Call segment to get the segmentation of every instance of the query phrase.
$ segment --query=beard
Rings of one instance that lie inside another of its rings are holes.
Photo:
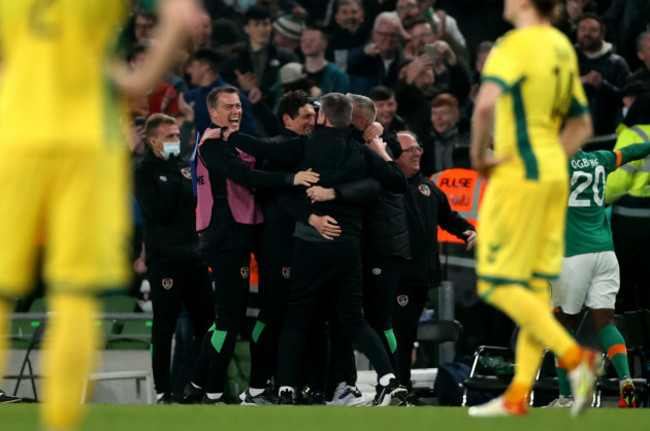
[[[425,97],[426,98],[431,99],[441,91],[436,87],[435,81],[434,83],[430,83],[422,84],[418,85],[417,87]]]
[[[590,37],[584,37],[580,39],[579,38],[578,43],[581,49],[586,52],[595,52],[600,49],[602,45],[602,41],[598,39],[593,39]]]
[[[342,27],[351,33],[356,33],[359,29],[362,23],[355,19],[350,18],[352,19],[348,19],[344,20],[343,25]]]

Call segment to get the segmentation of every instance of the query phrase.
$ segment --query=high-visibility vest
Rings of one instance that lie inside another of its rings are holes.
[[[486,183],[482,180],[477,171],[458,168],[454,168],[438,172],[430,177],[444,193],[447,197],[452,210],[456,211],[471,224],[475,227],[477,222],[479,209],[482,199]],[[438,241],[441,242],[463,243],[463,241],[445,231],[438,227]]]
[[[606,191],[605,202],[608,204],[613,204],[612,211],[621,215],[646,218],[650,217],[650,209],[646,208],[627,208],[625,204],[625,200],[619,201],[622,197],[627,196],[638,198],[650,198],[650,155],[644,159],[632,161],[622,166],[608,175],[606,183]],[[650,140],[650,124],[636,126],[622,130],[620,133],[614,149],[622,148],[637,143],[645,142]]]

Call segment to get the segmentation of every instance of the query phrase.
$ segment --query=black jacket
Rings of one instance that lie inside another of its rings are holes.
[[[267,47],[267,57],[263,74],[258,86],[264,95],[264,99],[268,106],[275,106],[275,92],[270,90],[276,83],[279,70],[285,64],[291,62],[298,62],[299,60],[295,53],[283,47],[277,47],[271,43]],[[231,53],[223,62],[220,68],[221,75],[226,82],[237,83],[237,78],[235,72],[236,69],[243,73],[253,71],[253,61],[251,55],[251,48],[249,44]]]
[[[290,262],[293,252],[293,235],[295,228],[295,220],[285,208],[278,203],[278,194],[292,191],[294,187],[278,189],[261,189],[257,194],[264,216],[264,222],[260,231],[259,252],[266,258],[258,260],[260,264],[264,264],[263,260],[274,262]],[[260,159],[262,168],[267,171],[289,173],[294,171],[294,167],[281,162]],[[283,128],[278,135],[264,140],[270,145],[297,138],[299,135],[289,129]]]
[[[411,259],[404,266],[400,284],[405,287],[410,285],[432,287],[438,285],[441,279],[440,272],[439,251],[437,237],[437,230],[438,226],[461,239],[465,239],[462,233],[467,230],[474,230],[474,227],[457,213],[451,209],[446,196],[431,180],[419,173],[409,179],[409,190],[404,195],[404,200],[408,222],[411,245]]]
[[[166,161],[156,156],[148,149],[145,158],[135,167],[135,195],[141,210],[144,222],[144,230],[143,237],[145,245],[147,263],[163,260],[173,261],[177,263],[188,262],[199,258],[198,247],[198,237],[195,227],[195,213],[196,201],[193,193],[191,177],[188,163],[173,156]]]
[[[402,194],[394,193],[382,187],[376,197],[367,203],[363,221],[363,231],[362,242],[364,258],[374,259],[378,258],[398,256],[406,259],[410,259],[410,246],[407,219]],[[395,133],[386,130],[382,138],[387,144],[387,151],[394,159],[398,158],[402,151],[400,144]],[[359,142],[363,142],[362,133],[355,129],[352,134]],[[344,198],[360,200],[360,196],[350,196],[351,192],[344,189]],[[359,191],[370,195],[367,190]]]
[[[230,138],[230,142],[250,154],[269,159],[280,160],[301,170],[311,168],[320,174],[320,180],[318,184],[324,187],[335,187],[340,184],[357,181],[369,176],[375,177],[388,190],[401,194],[406,188],[405,176],[394,162],[386,163],[370,149],[358,143],[351,135],[351,130],[328,127],[319,127],[312,135],[285,141],[276,145],[269,145],[255,138],[239,133],[233,133]],[[322,239],[315,229],[308,225],[309,214],[329,215],[338,221],[343,233],[340,239],[360,237],[362,228],[361,221],[364,208],[364,203],[341,202],[340,200],[311,204],[305,193],[296,195],[303,210],[298,214],[294,213],[299,222],[296,231],[298,237],[310,240],[318,240]]]
[[[281,188],[293,185],[293,174],[282,172],[269,172],[253,169],[243,162],[233,145],[220,139],[208,139],[200,147],[199,154],[209,173],[213,199],[213,204],[210,225],[201,232],[201,248],[202,252],[215,251],[222,251],[253,247],[253,225],[247,225],[239,223],[234,220],[227,200],[226,178],[253,191],[258,187]]]

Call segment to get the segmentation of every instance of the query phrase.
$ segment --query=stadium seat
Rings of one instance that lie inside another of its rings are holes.
[[[114,334],[107,336],[107,348],[112,349],[150,349],[152,321],[150,314],[148,319],[129,319],[125,321],[119,334]]]

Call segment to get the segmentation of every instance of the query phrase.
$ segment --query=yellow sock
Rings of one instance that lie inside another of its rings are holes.
[[[519,326],[522,331],[526,331],[541,345],[549,348],[564,360],[564,355],[571,347],[576,345],[575,341],[553,316],[550,307],[547,290],[532,290],[520,285],[504,285],[494,286],[490,283],[479,281],[478,291],[488,303],[503,311]]]
[[[95,363],[95,352],[102,336],[95,323],[99,308],[98,302],[94,297],[65,294],[58,294],[50,297],[48,307],[53,313],[49,320],[44,343],[43,362],[44,377],[43,390],[42,420],[45,427],[55,429],[78,428],[84,405],[80,402],[82,386]]]
[[[0,299],[0,376],[4,375],[6,370],[6,364],[8,352],[8,343],[9,339],[8,335],[9,321],[9,316],[11,308],[8,302]]]
[[[516,363],[515,374],[513,378],[513,383],[516,383],[527,390],[529,392],[535,380],[536,375],[541,364],[544,347],[526,330],[520,329],[517,340],[516,349]]]

